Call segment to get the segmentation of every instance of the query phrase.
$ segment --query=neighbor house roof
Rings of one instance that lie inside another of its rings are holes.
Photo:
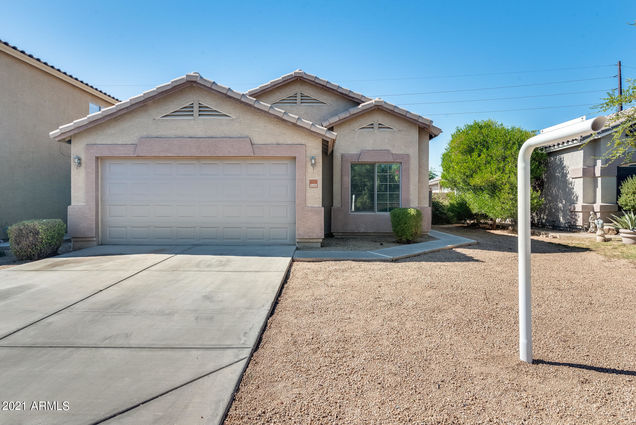
[[[250,96],[255,97],[269,91],[286,84],[295,80],[302,80],[337,93],[351,100],[361,103],[372,100],[366,96],[323,79],[311,74],[309,74],[299,69],[291,73],[282,76],[269,82],[259,86],[246,92]]]
[[[225,86],[220,85],[213,81],[203,78],[199,73],[189,73],[168,83],[156,87],[150,90],[112,106],[62,126],[48,134],[57,141],[67,140],[72,135],[98,124],[121,115],[126,112],[141,106],[149,101],[177,90],[185,85],[197,85],[227,96],[285,121],[299,126],[330,141],[334,141],[336,137],[335,133],[319,125],[255,99],[247,95],[235,91]]]
[[[431,120],[419,115],[398,107],[379,98],[371,100],[349,109],[341,113],[330,118],[322,123],[322,126],[328,128],[374,109],[380,109],[412,122],[421,127],[427,129],[432,139],[442,133],[441,129],[433,125]]]
[[[597,132],[583,136],[578,136],[570,139],[564,140],[554,144],[545,146],[541,148],[544,152],[549,153],[566,149],[576,146],[582,145],[596,139],[599,139],[609,134],[613,133],[623,120],[621,116],[632,115],[636,112],[636,107],[632,107],[620,112],[613,113],[607,116],[607,120],[602,128]]]
[[[85,82],[70,74],[65,72],[30,54],[0,39],[0,51],[4,52],[33,66],[94,95],[112,104],[120,100],[99,89]]]

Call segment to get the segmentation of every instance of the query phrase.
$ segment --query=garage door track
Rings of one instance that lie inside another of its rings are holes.
[[[222,420],[237,385],[268,318],[291,261],[294,246],[242,247],[179,246],[100,246],[0,271],[0,406],[0,424],[216,424]]]

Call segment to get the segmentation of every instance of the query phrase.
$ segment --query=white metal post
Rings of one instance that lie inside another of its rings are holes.
[[[520,359],[525,362],[532,363],[532,331],[531,308],[531,221],[530,196],[531,192],[530,181],[530,160],[532,153],[535,148],[586,135],[599,130],[603,127],[606,118],[601,116],[594,119],[587,120],[583,117],[541,130],[539,134],[527,140],[521,147],[518,158],[518,231],[519,315],[519,343]]]

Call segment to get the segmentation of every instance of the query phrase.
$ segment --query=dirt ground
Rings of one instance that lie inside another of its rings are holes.
[[[350,251],[354,250],[361,251],[370,251],[397,246],[401,245],[396,240],[395,236],[391,235],[379,235],[375,236],[360,236],[338,237],[329,237],[324,239],[322,248],[303,248],[303,250],[339,250]],[[430,241],[436,239],[425,235],[412,242],[415,243]]]
[[[476,246],[418,256],[395,263],[364,263],[348,262],[294,263],[274,313],[242,381],[225,424],[267,423],[276,424],[394,424],[481,423],[532,424],[633,424],[636,420],[636,262],[607,258],[585,248],[562,245],[558,240],[538,239],[533,240],[533,315],[535,364],[529,365],[518,361],[516,236],[479,230],[453,229],[454,233],[480,241]]]

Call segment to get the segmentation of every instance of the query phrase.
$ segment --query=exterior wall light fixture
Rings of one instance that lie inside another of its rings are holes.
[[[311,163],[312,168],[315,168],[316,164],[316,158],[315,156],[311,156],[310,161],[310,165]]]
[[[72,162],[75,167],[77,168],[81,167],[82,161],[81,157],[77,155],[74,155],[72,158]]]

